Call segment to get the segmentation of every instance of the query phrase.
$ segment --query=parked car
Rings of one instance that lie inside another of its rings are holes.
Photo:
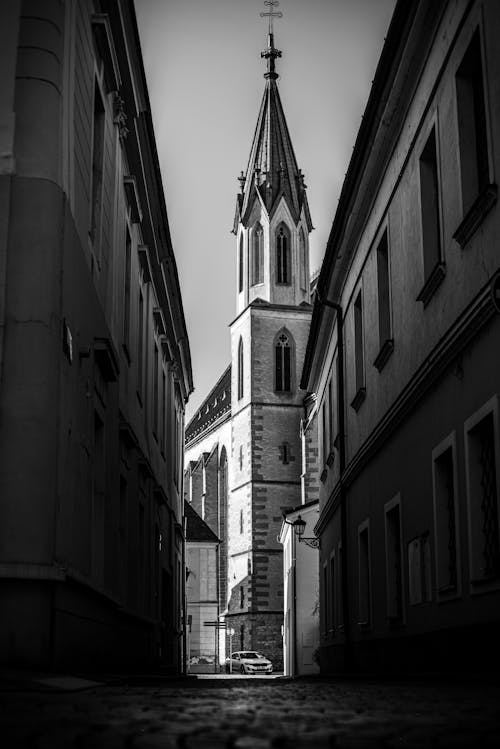
[[[253,674],[260,673],[271,674],[273,670],[272,662],[259,653],[254,651],[238,651],[233,653],[230,657],[226,658],[225,667],[226,673],[232,673]]]

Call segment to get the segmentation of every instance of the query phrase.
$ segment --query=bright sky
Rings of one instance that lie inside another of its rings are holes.
[[[265,64],[259,54],[267,45],[267,22],[259,14],[266,9],[262,0],[135,0],[137,15],[174,251],[177,263],[190,344],[195,388],[187,406],[188,421],[230,362],[229,327],[236,311],[236,240],[231,232],[239,183],[236,177],[246,168],[264,87]],[[396,0],[281,0],[278,9],[284,16],[274,22],[275,44],[284,54],[277,62],[281,99],[298,163],[304,174],[314,229],[310,237],[311,270],[319,269],[352,150]]]

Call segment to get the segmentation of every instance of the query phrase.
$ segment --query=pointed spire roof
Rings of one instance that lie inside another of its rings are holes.
[[[294,220],[298,223],[304,205],[309,229],[313,228],[311,222],[305,189],[304,178],[298,166],[287,125],[277,85],[278,75],[275,71],[275,61],[282,53],[274,47],[274,33],[268,33],[268,48],[260,54],[267,60],[267,71],[264,75],[266,81],[264,93],[260,109],[246,173],[240,175],[241,192],[238,196],[234,228],[236,234],[238,220],[246,224],[256,196],[260,199],[268,214],[271,215],[283,194],[286,199]]]

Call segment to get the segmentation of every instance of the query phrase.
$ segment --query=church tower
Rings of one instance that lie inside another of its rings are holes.
[[[261,651],[279,667],[282,662],[283,586],[282,548],[277,540],[284,511],[301,503],[300,425],[304,394],[298,389],[311,317],[308,240],[312,227],[303,175],[298,167],[278,90],[276,60],[282,55],[273,42],[272,13],[270,17],[268,45],[261,55],[266,60],[265,87],[246,173],[241,173],[233,231],[236,237],[237,265],[237,316],[230,326],[232,367],[231,398],[231,488],[228,506],[228,606],[225,623],[234,630],[233,650],[250,649]]]

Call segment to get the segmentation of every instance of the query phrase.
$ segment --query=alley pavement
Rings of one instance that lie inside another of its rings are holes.
[[[189,677],[167,680],[155,677],[110,678],[36,674],[22,678],[0,675],[1,745],[7,749],[187,749],[300,749],[308,747],[342,749],[368,747],[431,747],[436,749],[500,747],[500,681],[458,678],[379,679],[374,677],[333,679],[317,678],[300,679],[247,677]]]

